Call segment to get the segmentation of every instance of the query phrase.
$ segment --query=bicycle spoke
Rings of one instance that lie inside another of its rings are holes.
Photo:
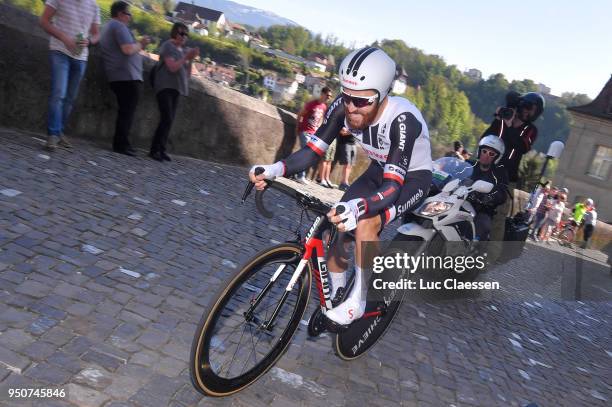
[[[255,344],[253,340],[252,330],[251,329],[249,325],[249,329],[251,332],[251,343],[253,346],[253,348],[249,354],[246,361],[247,362],[250,360],[251,355],[255,353],[256,355],[255,348]],[[245,369],[248,363],[244,363],[243,368],[240,374],[243,374]],[[256,363],[256,358],[255,361]]]
[[[233,355],[227,370],[228,375],[234,360],[235,360],[235,357],[240,347],[238,346],[237,345],[236,350]],[[244,335],[245,329],[246,331],[244,324],[243,326],[243,330],[239,341],[237,342],[240,344],[242,343],[242,339]]]
[[[295,261],[289,263],[289,257],[276,257],[275,261],[262,263],[228,295],[228,301],[217,310],[217,316],[210,332],[207,361],[214,375],[226,379],[234,379],[241,378],[253,369],[260,369],[262,365],[278,347],[283,335],[293,318],[295,308],[298,304],[302,289],[294,289],[286,294],[286,288],[297,266]],[[283,304],[275,318],[273,326],[262,328],[274,315],[284,296],[286,296]],[[271,278],[284,262],[285,268],[275,281],[271,283]],[[257,298],[258,302],[256,307],[252,308]]]

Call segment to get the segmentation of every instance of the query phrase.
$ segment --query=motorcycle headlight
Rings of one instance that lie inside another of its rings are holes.
[[[428,203],[421,209],[420,208],[419,214],[425,216],[435,216],[449,210],[452,206],[452,204],[447,202],[437,201],[433,201]]]

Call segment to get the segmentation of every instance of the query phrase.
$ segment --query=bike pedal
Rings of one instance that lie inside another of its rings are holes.
[[[345,325],[339,324],[332,320],[324,316],[326,325],[326,330],[332,333],[337,333],[335,334],[341,333],[347,331],[350,325],[351,324]]]

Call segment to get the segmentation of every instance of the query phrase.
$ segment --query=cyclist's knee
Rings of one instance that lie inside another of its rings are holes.
[[[357,227],[355,233],[356,239],[361,241],[372,240],[376,239],[381,228],[381,220],[380,216],[375,216],[368,218],[358,220]]]

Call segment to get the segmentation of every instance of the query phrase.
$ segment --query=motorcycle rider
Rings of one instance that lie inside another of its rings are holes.
[[[508,177],[506,169],[502,166],[498,166],[505,151],[505,146],[500,137],[493,135],[488,135],[480,140],[478,150],[478,162],[474,169],[470,178],[474,181],[483,180],[494,185],[493,189],[488,193],[472,192],[468,197],[468,201],[470,201],[476,211],[476,215],[474,221],[476,232],[475,240],[485,241],[489,239],[491,228],[492,219],[498,206],[502,205],[507,200],[508,192]]]

